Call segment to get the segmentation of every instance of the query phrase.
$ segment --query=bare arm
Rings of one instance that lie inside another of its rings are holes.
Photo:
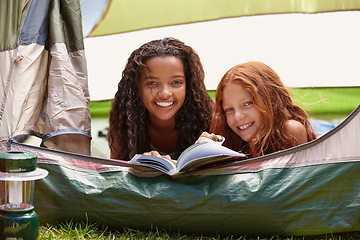
[[[110,148],[110,158],[115,159],[117,159],[118,154],[119,146],[117,139],[113,139],[112,146]]]
[[[285,130],[288,134],[293,135],[296,139],[296,143],[295,141],[294,146],[302,144],[308,142],[308,140],[305,126],[299,122],[295,120],[288,120],[285,124]]]

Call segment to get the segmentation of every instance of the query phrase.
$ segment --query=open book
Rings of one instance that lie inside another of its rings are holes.
[[[137,154],[129,161],[129,164],[144,167],[146,167],[160,171],[171,176],[173,176],[192,171],[217,166],[233,161],[241,160],[247,158],[243,153],[237,152],[221,145],[222,143],[209,140],[209,141],[204,140],[194,144],[185,149],[181,154],[177,160],[171,160],[159,157]]]

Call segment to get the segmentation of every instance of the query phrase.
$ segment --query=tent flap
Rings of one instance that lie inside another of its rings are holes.
[[[287,1],[259,0],[244,1],[238,0],[200,0],[196,1],[190,0],[178,0],[168,1],[164,0],[142,1],[122,0],[124,1],[109,1],[107,8],[104,12],[102,17],[89,35],[89,37],[101,36],[158,27],[206,21],[236,17],[269,14],[294,13],[312,13],[338,11],[355,10],[360,9],[360,1],[330,0],[326,1],[300,0]],[[93,17],[89,14],[84,16],[84,23],[91,22]],[[93,4],[92,2],[88,3],[83,3],[85,9],[87,4]],[[99,2],[100,7],[104,2]]]
[[[24,1],[3,1],[0,11],[2,23],[12,23],[5,28],[6,32],[1,36],[0,55],[1,62],[0,71],[2,84],[0,90],[1,107],[0,112],[0,140],[5,142],[9,139],[24,134],[31,134],[42,138],[42,145],[49,148],[86,154],[90,154],[91,127],[89,106],[90,98],[88,88],[88,78],[81,23],[80,1],[40,0]],[[7,19],[2,19],[5,15]]]

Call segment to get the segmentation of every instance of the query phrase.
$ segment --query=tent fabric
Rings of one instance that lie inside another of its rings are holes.
[[[356,1],[330,0],[296,0],[288,1],[266,0],[253,0],[249,1],[235,0],[177,0],[169,1],[163,0],[141,1],[125,0],[119,1],[109,0],[107,7],[104,11],[102,17],[96,24],[90,34],[85,36],[92,37],[108,35],[139,30],[151,28],[213,20],[236,17],[269,14],[294,13],[313,13],[337,11],[357,10],[360,9],[360,2]],[[90,14],[85,14],[83,22],[88,26],[94,17]],[[86,9],[95,3],[85,1],[81,5]],[[103,11],[103,6],[104,2],[100,0],[98,11]]]
[[[360,105],[342,123],[314,141],[283,151],[261,157],[241,161],[215,168],[196,171],[175,179],[157,172],[146,172],[131,166],[125,161],[92,157],[30,146],[14,142],[9,144],[11,150],[33,152],[37,154],[39,167],[49,171],[49,176],[36,182],[34,204],[40,223],[56,224],[66,221],[88,221],[98,223],[114,229],[125,227],[148,231],[156,228],[174,232],[209,235],[268,235],[312,235],[360,230],[360,180],[358,176],[360,169]]]
[[[0,69],[1,78],[0,93],[1,104],[0,115],[0,141],[5,145],[7,140],[22,134],[31,134],[42,138],[42,145],[49,148],[85,154],[90,154],[91,127],[89,105],[90,100],[87,79],[87,70],[82,31],[80,6],[79,1],[41,0],[23,1],[1,1],[1,25],[7,24],[1,30]]]

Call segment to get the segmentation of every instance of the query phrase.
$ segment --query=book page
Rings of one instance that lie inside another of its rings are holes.
[[[145,166],[153,168],[168,174],[171,172],[175,171],[176,167],[176,161],[154,156],[137,154],[128,162],[132,164],[132,165]]]
[[[182,153],[179,158],[177,164],[177,170],[180,171],[190,167],[193,168],[193,167],[212,162],[218,161],[235,156],[243,157],[246,158],[246,156],[242,153],[237,152],[221,145],[222,144],[218,142],[208,141],[201,141],[191,146]]]

